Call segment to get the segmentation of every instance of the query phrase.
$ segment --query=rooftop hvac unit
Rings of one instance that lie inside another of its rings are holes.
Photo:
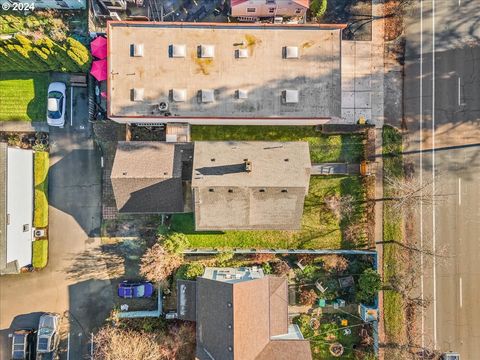
[[[134,88],[133,91],[133,101],[143,101],[144,97],[144,89],[142,88]]]
[[[34,237],[38,238],[45,237],[46,235],[46,230],[44,229],[34,229],[33,234],[34,232]]]
[[[284,99],[286,104],[291,104],[298,103],[299,101],[299,91],[297,90],[285,90],[284,93],[285,98]]]
[[[144,55],[144,44],[132,44],[133,51],[132,52],[133,56],[136,57],[143,57]]]
[[[211,89],[202,89],[201,92],[201,99],[202,103],[207,103],[214,102],[214,91]]]
[[[215,49],[214,45],[201,45],[200,48],[200,57],[203,58],[214,58],[215,50]]]
[[[117,12],[113,12],[109,11],[109,16],[113,19],[111,20],[121,21],[121,17],[119,16]]]
[[[174,58],[185,58],[186,56],[186,45],[182,44],[172,44],[170,47],[170,56]]]
[[[236,57],[239,58],[248,58],[248,49],[237,49],[236,52]]]
[[[160,112],[164,112],[168,110],[169,107],[168,102],[163,101],[158,104],[158,109]]]
[[[299,54],[298,47],[294,46],[286,46],[284,49],[286,59],[295,59],[299,58]]]

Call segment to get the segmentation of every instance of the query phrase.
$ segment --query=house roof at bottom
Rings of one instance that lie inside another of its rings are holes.
[[[271,337],[288,332],[288,322],[287,285],[286,278],[268,277],[234,283],[217,281],[201,277],[197,279],[197,358],[203,360],[220,359],[225,360],[242,359],[240,360],[271,359],[300,360],[311,359],[309,344],[305,348],[304,341],[287,341],[297,353],[284,349],[286,341],[282,340],[271,340]],[[266,357],[270,354],[281,356],[280,351],[285,351],[289,357]]]
[[[312,359],[310,344],[309,340],[271,340],[263,350],[256,358],[256,360],[273,360],[271,359],[280,360],[308,360]]]
[[[188,161],[188,154],[192,152],[192,144],[179,144],[160,142],[119,142],[111,174],[111,179],[117,207],[121,213],[169,213],[184,212],[184,194],[182,180],[182,167]]]

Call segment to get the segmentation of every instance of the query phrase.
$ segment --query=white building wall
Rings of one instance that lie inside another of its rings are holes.
[[[33,235],[32,228],[34,205],[33,151],[13,148],[8,148],[7,185],[7,263],[17,260],[19,268],[31,264],[32,260],[32,243]]]

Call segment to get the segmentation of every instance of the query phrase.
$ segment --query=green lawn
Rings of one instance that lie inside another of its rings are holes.
[[[47,196],[48,192],[48,181],[49,159],[49,152],[37,151],[34,155],[34,166],[35,188],[34,215],[34,226],[40,228],[48,226],[48,200]]]
[[[186,233],[189,240],[191,248],[297,248],[327,248],[334,249],[347,247],[343,241],[341,229],[347,225],[338,220],[329,210],[325,208],[324,201],[325,196],[336,194],[340,195],[351,194],[358,202],[356,211],[353,215],[351,221],[364,221],[363,202],[365,198],[365,192],[361,177],[353,176],[333,176],[329,177],[311,177],[309,193],[305,200],[304,212],[302,222],[302,229],[298,231],[236,231],[214,232],[195,232],[193,214],[178,214],[172,216],[172,231]]]
[[[394,342],[400,339],[404,330],[404,324],[403,301],[401,294],[391,290],[384,290],[384,313],[385,331],[390,340]],[[402,146],[402,136],[398,131],[390,127],[384,127],[383,136],[384,172],[391,176],[400,177],[404,176],[403,171]],[[394,240],[399,241],[403,241],[403,220],[401,214],[394,210],[389,202],[384,202],[384,229],[383,233],[384,241]],[[384,264],[384,282],[388,284],[391,278],[395,275],[402,263],[397,261],[398,257],[398,246],[393,243],[386,243],[384,246],[383,260]],[[384,197],[390,197],[392,190],[386,182],[384,182]]]
[[[250,140],[257,141],[307,141],[310,147],[311,159],[312,163],[321,162],[348,162],[353,163],[358,162],[362,159],[363,153],[363,137],[360,135],[323,135],[315,130],[314,126],[207,126],[197,126],[195,125],[191,127],[191,137],[193,141],[226,141],[231,140],[238,141],[242,140],[246,141]]]
[[[0,72],[0,121],[16,120],[29,121],[42,121],[46,120],[46,113],[47,93],[49,81],[49,75],[44,73],[16,73]]]
[[[43,268],[47,265],[48,259],[48,240],[44,239],[43,240],[39,240],[33,241],[32,246],[33,255],[32,258],[32,263],[33,267],[38,268]]]

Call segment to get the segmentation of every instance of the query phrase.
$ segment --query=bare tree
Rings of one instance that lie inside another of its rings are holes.
[[[148,249],[141,259],[140,272],[146,279],[156,282],[164,280],[170,276],[182,263],[184,257],[180,254],[173,253],[169,253],[158,243]]]

